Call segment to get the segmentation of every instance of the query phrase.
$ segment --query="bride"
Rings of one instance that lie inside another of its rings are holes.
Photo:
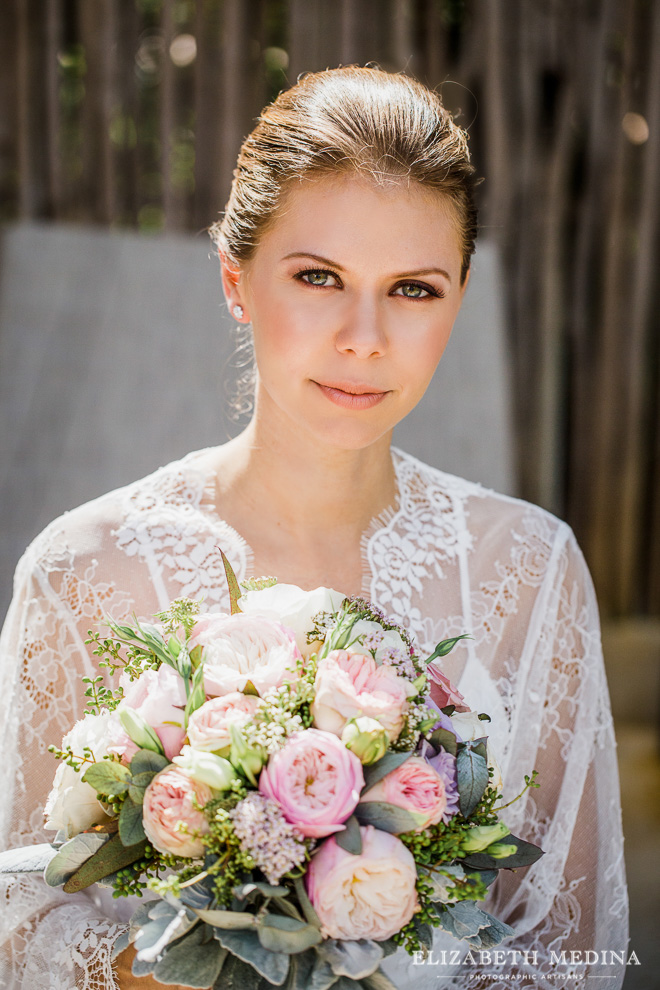
[[[84,639],[105,617],[150,616],[177,596],[203,597],[206,608],[223,611],[228,605],[219,548],[225,550],[240,579],[266,573],[307,589],[322,585],[367,597],[412,631],[421,647],[430,651],[440,639],[469,632],[444,668],[476,710],[489,712],[507,794],[516,795],[526,772],[537,768],[541,787],[507,809],[507,823],[514,832],[543,846],[547,854],[527,872],[501,875],[490,894],[491,911],[516,929],[499,968],[483,960],[460,964],[441,948],[467,949],[447,936],[425,963],[399,952],[387,962],[389,976],[398,987],[489,987],[498,978],[548,988],[559,979],[581,988],[596,974],[601,990],[621,987],[624,967],[617,960],[627,947],[627,913],[616,758],[593,587],[569,526],[539,508],[436,470],[389,446],[393,428],[420,400],[442,355],[468,283],[476,228],[472,174],[466,139],[433,92],[404,75],[348,66],[306,76],[265,110],[242,147],[226,212],[214,229],[227,304],[237,322],[252,325],[257,370],[253,419],[243,434],[223,446],[199,451],[57,519],[29,546],[17,569],[15,592],[2,637],[3,839],[9,846],[44,840],[42,812],[56,766],[47,753],[82,713],[81,675],[96,673]],[[56,990],[161,986],[131,975],[130,949],[113,965],[109,954],[134,905],[106,899],[107,891],[66,897],[29,878],[10,882],[1,916],[4,986]]]

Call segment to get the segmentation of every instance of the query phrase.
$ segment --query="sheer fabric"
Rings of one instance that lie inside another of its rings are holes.
[[[572,987],[586,987],[589,975],[598,975],[601,990],[621,987],[624,969],[611,955],[627,949],[627,908],[615,743],[601,653],[597,607],[589,574],[570,528],[543,510],[435,470],[393,449],[398,491],[395,508],[373,522],[362,543],[364,594],[412,631],[421,647],[430,651],[441,638],[470,633],[446,660],[444,668],[474,709],[491,714],[490,735],[504,775],[506,801],[521,790],[524,775],[537,768],[541,785],[508,808],[504,817],[513,832],[542,845],[547,854],[527,872],[499,875],[486,907],[516,928],[502,973],[534,973],[536,987],[557,986],[549,975],[551,954],[562,973],[573,973]],[[29,547],[17,567],[14,596],[0,642],[0,726],[3,733],[0,818],[5,846],[45,841],[42,811],[56,767],[46,747],[59,743],[84,707],[82,675],[98,672],[83,640],[107,615],[148,617],[179,596],[204,597],[204,610],[229,608],[219,546],[229,556],[240,580],[252,574],[252,550],[215,512],[215,480],[205,467],[207,452],[199,451],[56,519]],[[59,894],[34,877],[5,882],[0,933],[4,944],[0,973],[10,989],[91,990],[117,987],[110,959],[111,944],[136,905],[99,889],[73,897]],[[464,959],[467,946],[439,933],[433,957],[423,965],[400,953],[387,960],[386,969],[399,988],[492,987],[494,966]],[[583,953],[572,968],[555,960],[569,961],[571,949]]]

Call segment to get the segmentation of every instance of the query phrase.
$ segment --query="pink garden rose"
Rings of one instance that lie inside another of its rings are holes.
[[[383,940],[392,936],[410,921],[418,907],[415,883],[417,878],[415,861],[409,850],[394,836],[370,826],[361,827],[362,849],[360,855],[352,855],[339,847],[334,837],[327,839],[312,857],[306,878],[308,894],[321,922],[323,936],[339,939],[368,939]]]
[[[301,658],[293,632],[279,623],[268,619],[239,613],[232,615],[211,613],[202,617],[196,624],[188,644],[191,650],[198,645],[202,647],[205,673],[205,690],[208,695],[217,696],[243,691],[250,680],[261,696],[269,689],[281,686],[285,680],[294,680],[297,676],[296,664]]]
[[[315,697],[310,710],[316,726],[320,729],[340,736],[347,722],[355,717],[366,715],[379,721],[386,731],[390,741],[396,740],[403,727],[405,712],[409,705],[409,698],[418,693],[410,681],[398,675],[391,666],[378,666],[372,657],[336,649],[319,662],[315,683]]]
[[[443,673],[435,666],[433,662],[429,662],[426,669],[430,685],[430,696],[432,700],[440,710],[441,709],[453,704],[457,712],[467,712],[470,710],[465,701],[464,697]]]
[[[138,749],[119,723],[119,713],[124,706],[135,710],[154,731],[160,740],[166,756],[170,760],[180,753],[185,736],[184,719],[184,710],[186,703],[186,692],[183,680],[172,667],[164,663],[156,670],[150,668],[144,671],[137,680],[131,681],[125,674],[119,679],[125,696],[115,712],[109,732],[111,741],[107,751],[119,755],[126,764]]]
[[[226,755],[225,751],[231,747],[230,724],[235,724],[239,728],[253,717],[259,705],[259,699],[252,695],[248,696],[238,692],[233,692],[222,697],[213,697],[193,713],[189,720],[188,731],[189,742],[194,749]]]
[[[271,756],[259,779],[259,791],[279,804],[288,822],[298,827],[302,834],[309,837],[322,837],[343,829],[343,824],[351,815],[356,807],[364,780],[361,762],[335,735],[314,729],[309,729],[292,735],[282,750]]]
[[[194,835],[176,831],[178,822],[184,822],[189,832],[207,833],[209,829],[207,819],[194,805],[204,806],[213,796],[213,791],[207,785],[195,780],[185,771],[175,766],[169,766],[155,776],[146,788],[143,807],[143,823],[145,832],[152,845],[161,852],[189,858],[198,858],[203,856],[205,848],[200,839]]]
[[[440,823],[447,805],[447,798],[444,781],[426,761],[420,757],[413,756],[385,776],[361,796],[361,802],[386,802],[410,812],[416,819],[417,825],[414,831],[422,831],[430,825]]]

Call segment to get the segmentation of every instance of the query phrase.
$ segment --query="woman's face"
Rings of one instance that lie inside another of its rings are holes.
[[[465,290],[460,284],[461,252],[451,205],[440,195],[415,184],[392,183],[382,187],[354,175],[315,178],[289,190],[272,226],[263,236],[252,259],[234,276],[223,266],[224,285],[230,307],[239,302],[253,327],[258,377],[257,410],[280,428],[305,431],[321,443],[358,450],[385,436],[421,400],[445,348]]]

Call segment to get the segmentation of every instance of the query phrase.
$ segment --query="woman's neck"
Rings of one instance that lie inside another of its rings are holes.
[[[326,583],[343,581],[343,589],[355,593],[361,586],[360,540],[372,520],[395,502],[396,480],[390,452],[390,435],[385,435],[367,448],[355,450],[324,446],[303,430],[293,430],[277,416],[261,416],[257,414],[244,432],[218,450],[215,465],[218,509],[225,519],[242,534],[255,553],[255,571],[275,573],[282,579],[302,584]]]

